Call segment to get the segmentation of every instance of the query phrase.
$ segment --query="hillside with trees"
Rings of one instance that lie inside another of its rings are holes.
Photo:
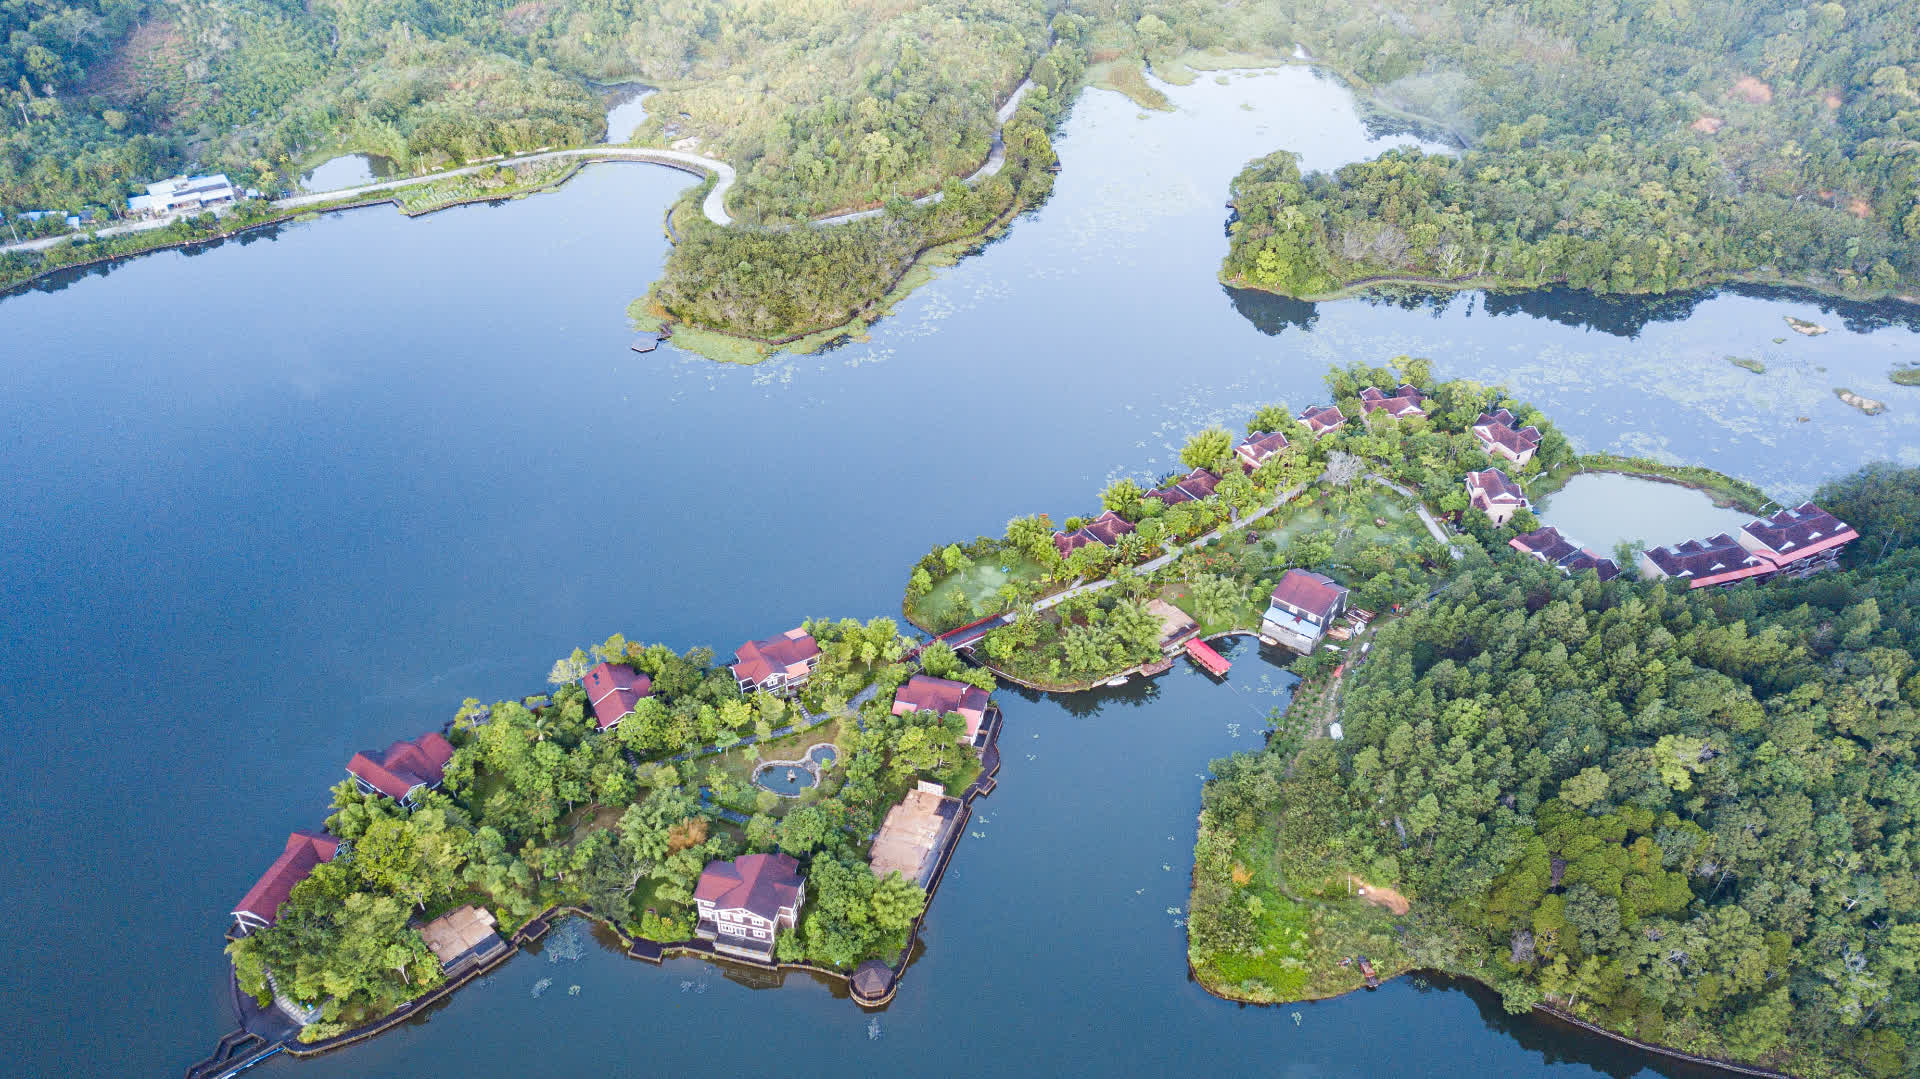
[[[1825,487],[1815,500],[1862,532],[1843,573],[1691,593],[1676,583],[1567,577],[1516,554],[1470,555],[1446,589],[1381,629],[1369,662],[1347,673],[1339,711],[1344,741],[1278,738],[1268,751],[1215,762],[1197,847],[1189,945],[1197,972],[1214,991],[1255,1000],[1298,999],[1358,983],[1331,960],[1365,951],[1388,973],[1426,967],[1471,977],[1498,987],[1510,1011],[1545,1005],[1641,1040],[1806,1075],[1901,1076],[1920,1068],[1920,756],[1920,471],[1879,467]],[[1412,911],[1394,921],[1349,897],[1352,879],[1405,894]]]
[[[1356,83],[1386,126],[1411,128],[1461,147],[1457,157],[1396,151],[1325,174],[1301,176],[1292,154],[1277,153],[1250,165],[1232,186],[1238,216],[1224,279],[1307,297],[1374,277],[1526,287],[1563,282],[1603,292],[1662,292],[1731,279],[1778,281],[1861,295],[1914,292],[1920,269],[1920,25],[1900,0],[1787,8],[1746,0],[1685,4],[1631,0],[1600,6],[1566,3],[1490,9],[1468,3],[1416,4],[1395,0],[1361,8],[1293,0],[1275,5],[1258,27],[1226,22],[1225,9],[1195,14],[1196,41],[1230,32],[1274,44],[1296,41]],[[1163,52],[1177,56],[1183,23],[1175,19]]]

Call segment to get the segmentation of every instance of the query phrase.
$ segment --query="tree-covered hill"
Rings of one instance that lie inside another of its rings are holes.
[[[1504,556],[1470,571],[1381,632],[1368,663],[1347,674],[1339,713],[1346,739],[1220,762],[1206,795],[1191,921],[1195,966],[1217,991],[1259,997],[1318,975],[1272,943],[1346,873],[1404,892],[1413,905],[1405,939],[1375,938],[1397,967],[1425,965],[1493,983],[1515,1010],[1543,1002],[1644,1040],[1810,1075],[1910,1076],[1920,1063],[1920,664],[1920,470],[1879,468],[1825,488],[1816,500],[1863,531],[1846,572],[1692,594],[1671,583],[1570,579],[1525,558]],[[1278,881],[1263,899],[1257,877]]]
[[[1457,0],[1436,4],[1389,0],[1357,7],[1316,0],[1287,0],[1271,9],[1264,33],[1298,41],[1364,86],[1383,115],[1446,137],[1466,150],[1455,158],[1398,152],[1302,180],[1286,154],[1255,162],[1234,184],[1240,218],[1223,274],[1230,279],[1295,295],[1313,295],[1368,278],[1396,276],[1528,286],[1561,281],[1605,292],[1661,292],[1734,277],[1784,281],[1867,295],[1914,290],[1920,271],[1920,18],[1901,0],[1791,7],[1746,0],[1678,4],[1652,0],[1491,7]]]

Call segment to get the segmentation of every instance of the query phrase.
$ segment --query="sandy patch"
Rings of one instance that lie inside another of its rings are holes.
[[[1394,889],[1374,886],[1355,876],[1349,875],[1348,881],[1354,886],[1356,895],[1371,904],[1385,908],[1395,915],[1404,915],[1410,910],[1410,901]]]
[[[1823,103],[1828,109],[1837,110],[1842,107],[1844,101],[1841,95],[1836,92],[1829,91],[1823,97]]]
[[[1850,200],[1847,208],[1850,213],[1858,218],[1865,219],[1871,217],[1873,213],[1872,206],[1863,199],[1857,197]]]
[[[1743,76],[1732,85],[1731,92],[1749,102],[1757,104],[1767,104],[1773,100],[1773,92],[1769,85],[1752,76]]]
[[[1695,132],[1709,135],[1714,134],[1724,126],[1724,120],[1718,117],[1703,115],[1691,123],[1690,128]]]

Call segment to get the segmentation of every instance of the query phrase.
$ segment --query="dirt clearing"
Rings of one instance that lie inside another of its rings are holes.
[[[1355,894],[1367,902],[1387,909],[1395,915],[1405,915],[1410,909],[1410,901],[1396,890],[1372,885],[1356,876],[1349,875],[1348,881],[1355,889]]]

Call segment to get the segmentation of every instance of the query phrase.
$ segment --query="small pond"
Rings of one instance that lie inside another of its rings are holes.
[[[644,101],[655,91],[645,87],[621,87],[618,96],[609,99],[609,106],[606,116],[606,142],[618,144],[629,140],[648,116]]]
[[[837,752],[834,746],[824,744],[813,747],[808,754],[808,758],[819,766],[831,766],[837,758]]]
[[[1610,555],[1615,544],[1624,540],[1655,547],[1737,530],[1753,517],[1736,509],[1716,506],[1706,493],[1679,485],[1614,473],[1583,473],[1572,478],[1562,490],[1548,497],[1536,511],[1541,523],[1557,527],[1565,537],[1602,555]]]
[[[304,174],[300,181],[300,187],[307,192],[316,193],[350,188],[391,178],[398,173],[392,160],[379,155],[356,153],[332,158]]]

